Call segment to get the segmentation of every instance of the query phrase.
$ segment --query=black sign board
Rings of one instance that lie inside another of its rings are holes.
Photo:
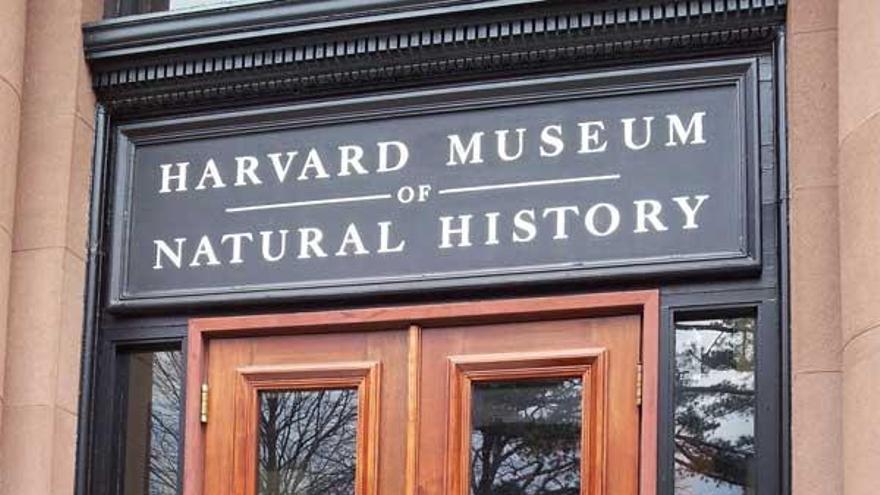
[[[754,268],[758,267],[755,73],[754,63],[741,60],[593,74],[577,74],[393,94],[127,125],[118,127],[111,307],[141,307],[211,301],[285,299],[493,285],[503,283]]]

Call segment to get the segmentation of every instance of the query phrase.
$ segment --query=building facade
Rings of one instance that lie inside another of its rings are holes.
[[[880,200],[880,27],[880,3],[870,0],[408,1],[206,1],[3,0],[0,9],[0,353],[0,490],[3,494],[406,493],[873,494],[880,479],[880,431],[876,419],[880,365]]]

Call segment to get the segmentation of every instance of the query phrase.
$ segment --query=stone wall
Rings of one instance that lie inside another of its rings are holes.
[[[86,231],[93,134],[94,99],[82,49],[81,23],[99,18],[102,0],[1,0],[0,9],[0,95],[3,110],[0,114],[0,279],[0,361],[5,371],[2,381],[2,423],[0,433],[0,495],[58,495],[73,494],[86,244]]]

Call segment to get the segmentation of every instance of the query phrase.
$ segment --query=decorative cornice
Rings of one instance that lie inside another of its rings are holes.
[[[641,60],[768,46],[784,18],[786,0],[631,1],[626,7],[615,1],[614,7],[552,2],[540,8],[510,7],[475,15],[450,14],[447,7],[440,16],[418,16],[403,22],[353,26],[304,34],[260,37],[260,42],[244,47],[221,43],[209,48],[166,50],[156,53],[92,58],[94,87],[100,99],[116,112],[146,112],[169,108],[237,103],[245,99],[329,95],[366,89],[400,87],[417,84],[451,82],[481,75],[589,66],[636,59]]]

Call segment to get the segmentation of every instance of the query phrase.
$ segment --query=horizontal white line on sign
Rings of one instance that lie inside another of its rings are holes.
[[[589,182],[616,180],[621,178],[620,174],[610,174],[611,175],[577,177],[562,179],[553,179],[512,183],[507,183],[444,189],[440,190],[437,194],[453,194],[494,190],[510,189],[539,186]]]
[[[371,195],[346,197],[304,201],[283,203],[266,204],[226,208],[226,213],[233,213],[264,210],[323,205],[360,202],[367,201],[383,200],[392,198],[392,194],[377,194]]]

